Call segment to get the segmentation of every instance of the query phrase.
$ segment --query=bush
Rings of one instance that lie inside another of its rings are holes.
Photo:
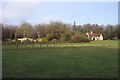
[[[57,43],[59,41],[56,39],[52,39],[53,44],[54,43]]]
[[[69,41],[71,37],[70,34],[66,34],[65,37],[65,41]]]
[[[118,38],[117,37],[113,37],[112,40],[118,40]]]
[[[45,38],[41,38],[39,41],[42,43],[46,43],[47,41],[47,39]]]
[[[51,34],[47,34],[46,37],[48,41],[51,41],[53,39],[53,35]]]
[[[60,42],[66,42],[67,41],[68,43],[71,38],[70,34],[62,34],[60,38]]]
[[[7,45],[17,45],[21,43],[20,41],[8,41],[4,43]]]
[[[88,36],[76,34],[71,37],[71,42],[79,43],[80,42],[89,42],[90,40],[86,37]]]
[[[64,37],[65,39],[65,35],[63,34],[61,34],[61,36],[59,40],[61,42],[65,42]]]

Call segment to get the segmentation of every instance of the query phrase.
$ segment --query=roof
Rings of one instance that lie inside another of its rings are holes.
[[[17,40],[28,40],[26,39],[30,40],[34,40],[30,38],[20,38]]]
[[[89,34],[90,36],[99,37],[100,37],[101,34]]]

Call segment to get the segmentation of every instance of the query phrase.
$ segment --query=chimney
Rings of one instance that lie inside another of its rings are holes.
[[[90,34],[93,34],[92,30],[91,32],[90,30]]]

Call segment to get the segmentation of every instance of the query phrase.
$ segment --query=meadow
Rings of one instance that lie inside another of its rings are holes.
[[[96,41],[88,43],[73,43],[75,44],[70,43],[66,45],[67,44],[61,43],[61,48],[56,46],[58,45],[57,44],[53,47],[50,46],[50,44],[47,48],[46,45],[42,45],[42,47],[36,45],[36,47],[29,47],[31,46],[25,47],[7,47],[3,45],[2,53],[3,57],[3,77],[6,78],[117,78],[118,76],[118,41],[106,40],[104,41]]]

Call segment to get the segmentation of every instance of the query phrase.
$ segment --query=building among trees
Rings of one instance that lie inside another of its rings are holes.
[[[90,33],[86,33],[88,38],[91,40],[103,40],[103,35],[101,34],[96,34],[91,31]]]
[[[27,40],[29,41],[33,41],[33,39],[31,38],[19,38],[18,41],[23,42]]]

